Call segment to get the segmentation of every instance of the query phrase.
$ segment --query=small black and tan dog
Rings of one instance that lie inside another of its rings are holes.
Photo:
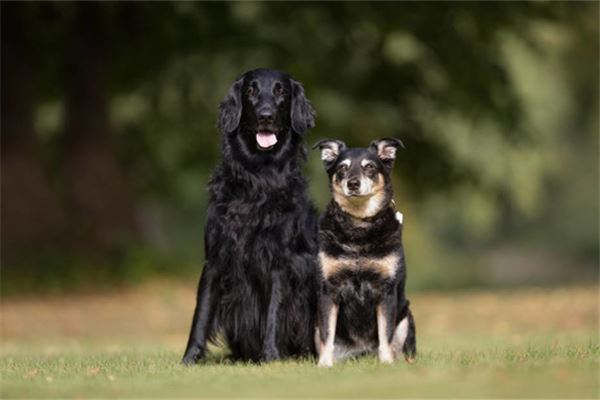
[[[402,239],[402,216],[394,210],[391,174],[397,150],[403,144],[398,139],[386,138],[372,142],[368,148],[347,148],[343,142],[329,139],[320,141],[314,146],[319,148],[328,174],[333,198],[320,220],[319,233],[319,258],[321,281],[318,305],[318,328],[315,337],[320,367],[331,367],[334,362],[345,358],[378,351],[379,361],[391,364],[399,353],[403,353],[406,361],[413,361],[416,351],[415,323],[405,294],[406,268]]]

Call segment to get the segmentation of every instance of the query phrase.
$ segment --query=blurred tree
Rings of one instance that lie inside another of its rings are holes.
[[[534,32],[541,22],[566,32],[581,29],[584,15],[597,15],[597,4],[544,2],[491,3],[463,2],[441,3],[343,2],[206,2],[30,3],[26,5],[2,2],[2,115],[3,215],[10,213],[12,227],[30,226],[22,212],[9,212],[8,189],[10,171],[4,162],[24,152],[4,142],[35,142],[31,113],[41,104],[64,104],[63,123],[40,128],[44,160],[51,160],[51,169],[27,156],[40,173],[47,169],[62,186],[71,229],[70,240],[109,249],[126,236],[136,237],[136,216],[148,231],[144,206],[153,201],[171,209],[167,222],[181,220],[194,228],[186,233],[196,244],[205,200],[204,183],[218,156],[218,134],[214,126],[216,105],[238,74],[257,67],[284,69],[303,82],[319,116],[308,142],[328,135],[343,139],[350,145],[365,145],[374,138],[389,135],[401,137],[409,149],[397,160],[404,190],[420,201],[441,193],[445,207],[448,193],[461,190],[469,202],[455,201],[457,207],[472,210],[464,204],[477,204],[477,218],[493,225],[492,213],[517,214],[539,208],[547,176],[556,172],[546,160],[555,153],[554,136],[531,130],[530,111],[511,71],[508,38],[525,44],[525,53],[543,52],[545,43]],[[20,76],[29,72],[7,58],[27,35],[36,67],[38,95],[32,94],[31,79]],[[598,64],[577,63],[569,84],[579,87],[579,98],[597,99],[597,86],[585,86]],[[18,91],[27,111],[5,114],[7,91]],[[60,209],[48,183],[30,184],[54,200],[43,201],[45,207]],[[571,46],[581,59],[597,50],[597,33],[590,46]],[[9,14],[9,6],[24,12],[30,24],[16,23]],[[593,111],[588,100],[579,110],[582,115]],[[443,217],[443,226],[461,226]],[[43,225],[61,226],[50,217]],[[195,211],[193,225],[186,211]],[[23,200],[23,209],[35,208]]]
[[[507,31],[531,41],[527,29],[537,20],[565,20],[570,12],[559,5],[533,3],[497,4],[455,3],[450,4],[390,3],[291,3],[232,2],[223,4],[204,3],[176,4],[169,10],[162,10],[171,22],[156,24],[166,33],[157,35],[152,55],[166,50],[168,55],[157,61],[165,67],[137,87],[143,113],[127,128],[166,146],[149,145],[148,152],[130,152],[132,168],[153,168],[152,177],[160,177],[146,188],[159,193],[173,188],[172,175],[192,167],[206,168],[214,164],[216,153],[212,150],[207,158],[207,145],[216,149],[213,125],[216,102],[236,75],[251,67],[268,66],[288,71],[304,82],[320,112],[315,134],[336,135],[357,146],[380,135],[398,135],[406,141],[409,149],[399,161],[401,171],[411,171],[404,176],[416,196],[447,189],[461,182],[480,182],[480,170],[457,160],[436,127],[431,124],[432,114],[454,114],[471,125],[490,120],[498,129],[481,134],[500,136],[514,142],[527,141],[528,131],[523,125],[522,107],[508,72],[502,44]],[[136,59],[151,59],[143,46],[136,46]],[[170,26],[175,20],[180,29]],[[157,161],[149,165],[147,157]]]
[[[109,250],[131,238],[135,231],[135,219],[133,201],[133,194],[117,157],[116,145],[111,131],[109,116],[109,94],[107,90],[107,74],[111,60],[108,26],[108,9],[103,4],[94,2],[73,4],[74,10],[67,22],[69,29],[65,52],[65,123],[66,147],[65,158],[66,188],[70,205],[73,230],[73,237],[94,248]]]
[[[2,29],[1,108],[2,134],[1,138],[2,198],[2,213],[1,217],[3,254],[10,254],[14,248],[30,251],[40,246],[56,244],[65,226],[65,219],[56,194],[49,181],[42,161],[41,152],[34,126],[35,90],[35,64],[37,60],[31,41],[30,5],[2,4]]]

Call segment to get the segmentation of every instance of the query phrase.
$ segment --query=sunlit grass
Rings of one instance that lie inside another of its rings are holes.
[[[561,398],[597,398],[600,351],[597,330],[597,287],[546,290],[533,289],[498,292],[429,293],[411,296],[417,320],[419,354],[414,365],[399,361],[393,365],[380,365],[373,356],[341,363],[330,370],[318,369],[312,359],[277,362],[264,365],[232,363],[221,349],[214,349],[210,358],[203,364],[190,368],[179,365],[190,310],[180,310],[182,302],[187,309],[193,307],[193,288],[185,286],[155,285],[126,292],[69,298],[11,300],[3,303],[4,336],[0,363],[2,397],[38,398],[93,397],[245,397],[262,398],[327,397],[350,398],[443,397],[500,398],[514,397]],[[34,318],[45,312],[45,330]],[[148,315],[155,308],[156,316]]]
[[[318,369],[312,360],[278,362],[266,365],[238,364],[213,359],[204,364],[191,368],[180,366],[178,353],[158,347],[141,347],[109,353],[91,347],[81,352],[62,352],[59,348],[56,354],[48,355],[25,351],[3,357],[0,363],[3,377],[2,397],[148,397],[198,396],[203,397],[411,397],[437,396],[450,397],[593,397],[598,394],[598,342],[590,337],[578,339],[558,346],[549,340],[539,339],[520,346],[483,341],[457,347],[424,346],[416,362],[410,365],[402,361],[392,366],[381,365],[372,357],[338,364],[331,370]]]

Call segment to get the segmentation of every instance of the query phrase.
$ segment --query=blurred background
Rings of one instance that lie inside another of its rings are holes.
[[[307,146],[326,136],[342,139],[350,146],[364,146],[377,137],[396,136],[406,144],[395,165],[396,204],[404,214],[410,290],[549,285],[598,281],[598,96],[599,80],[598,3],[557,2],[473,3],[346,3],[46,2],[2,3],[1,117],[2,231],[2,294],[61,292],[126,285],[156,278],[182,279],[195,286],[203,261],[202,236],[209,175],[219,159],[219,134],[215,127],[217,105],[237,76],[250,69],[266,67],[284,70],[302,82],[318,114],[317,127],[307,134]],[[313,199],[321,211],[328,201],[327,180],[317,153],[311,151],[305,167]]]

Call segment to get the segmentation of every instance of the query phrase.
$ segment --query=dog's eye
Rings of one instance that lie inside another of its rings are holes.
[[[365,171],[369,171],[369,172],[374,170],[374,168],[375,168],[373,164],[367,163],[369,164],[367,164],[363,167]]]
[[[348,165],[346,164],[341,164],[338,169],[338,171],[342,172],[346,172],[348,169]]]
[[[249,86],[246,90],[246,94],[249,96],[254,96],[255,92],[255,88],[253,86]]]
[[[276,86],[274,90],[274,94],[278,97],[280,97],[284,96],[286,92],[285,89],[281,86]]]

